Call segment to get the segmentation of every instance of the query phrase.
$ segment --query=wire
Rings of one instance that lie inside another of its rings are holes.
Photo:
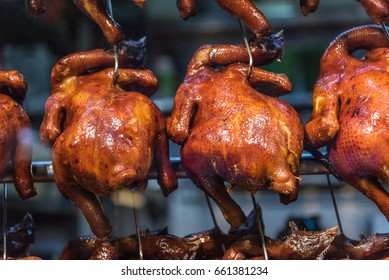
[[[252,201],[254,208],[255,213],[257,220],[257,224],[259,232],[260,239],[262,244],[262,247],[264,255],[265,260],[269,260],[268,254],[265,241],[264,228],[262,223],[262,219],[260,217],[261,214],[259,210],[258,211],[258,206],[254,196],[251,192],[251,195]]]
[[[244,24],[242,20],[239,20],[241,31],[243,35],[243,39],[248,52],[249,58],[249,68],[247,74],[247,79],[249,79],[251,75],[253,66],[253,58],[252,54],[248,40],[247,35]]]
[[[117,80],[119,68],[118,50],[118,46],[116,43],[113,47],[114,57],[114,69],[113,84],[115,85]],[[108,12],[113,19],[113,11],[112,4],[111,0],[107,0],[107,6]]]
[[[330,190],[332,201],[334,208],[338,224],[339,230],[341,234],[345,234],[344,233],[340,217],[338,209],[334,192],[333,188],[331,183],[330,176],[329,174],[326,174],[327,180],[328,185]]]
[[[2,198],[3,202],[3,220],[2,224],[3,236],[3,259],[6,260],[7,258],[7,183],[4,183],[3,186],[3,194]]]

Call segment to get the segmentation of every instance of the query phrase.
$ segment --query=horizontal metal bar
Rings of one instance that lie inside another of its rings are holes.
[[[302,175],[327,174],[329,173],[328,169],[321,164],[318,160],[314,159],[311,155],[307,153],[303,153],[300,163],[299,168],[299,174]],[[32,164],[32,170],[33,178],[34,182],[54,182],[54,174],[52,165],[52,161],[33,161]],[[170,160],[178,178],[187,178],[186,173],[183,168],[179,157],[171,157]],[[5,182],[9,183],[13,183],[12,173],[10,168],[6,173],[0,180],[1,183]],[[149,179],[157,179],[157,171],[155,167],[156,166],[152,166],[149,172]]]

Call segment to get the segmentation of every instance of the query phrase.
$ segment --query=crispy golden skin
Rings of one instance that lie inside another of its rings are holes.
[[[313,109],[310,119],[305,127],[306,145],[316,148],[327,146],[330,165],[340,178],[355,187],[374,202],[389,221],[389,195],[377,180],[389,183],[389,101],[388,97],[389,85],[389,75],[388,71],[389,59],[389,42],[380,28],[375,26],[363,26],[346,31],[333,41],[324,54],[321,60],[320,73],[313,91]],[[350,55],[359,48],[369,50],[363,59],[359,59]]]
[[[163,114],[149,98],[157,88],[157,79],[150,70],[119,69],[116,85],[113,85],[114,68],[106,68],[107,63],[113,65],[114,61],[113,54],[99,49],[70,55],[60,60],[55,66],[52,73],[52,94],[46,103],[45,114],[41,127],[41,141],[47,145],[53,145],[52,157],[55,180],[61,193],[80,208],[88,221],[94,234],[98,237],[105,237],[110,234],[111,228],[95,195],[104,195],[121,188],[146,188],[149,170],[155,150],[157,168],[159,172],[158,180],[164,194],[167,195],[177,188],[177,180],[169,160],[167,139]],[[90,68],[99,70],[86,73]]]
[[[265,16],[255,5],[251,0],[216,0],[216,3],[223,9],[233,16],[244,21],[253,33],[258,37],[269,36],[272,32],[272,28],[268,20]],[[197,14],[196,1],[194,0],[177,0],[177,7],[180,13],[180,17],[185,20]]]
[[[27,89],[27,84],[23,76],[16,71],[0,71],[0,121],[1,125],[0,136],[0,178],[6,173],[9,162],[11,162],[13,174],[14,185],[21,199],[27,199],[37,194],[33,184],[33,180],[31,171],[32,153],[32,141],[30,120],[28,116],[21,105],[25,97]]]
[[[377,24],[388,23],[389,21],[389,1],[387,0],[357,0],[364,8],[368,16]]]
[[[291,90],[291,84],[285,75],[268,72],[254,67],[251,76],[247,79],[248,66],[244,63],[234,63],[248,60],[239,50],[240,46],[223,46],[200,47],[190,64],[184,81],[177,91],[171,115],[167,120],[167,129],[169,137],[175,142],[182,145],[181,154],[181,162],[188,175],[196,185],[214,200],[233,229],[245,222],[245,215],[226,190],[223,180],[253,193],[266,188],[279,192],[283,203],[289,203],[297,198],[298,190],[297,169],[303,145],[303,128],[297,112],[289,105],[279,99],[264,95],[253,87],[265,87],[267,92],[277,96],[287,93]],[[216,65],[228,65],[218,71],[214,69]],[[264,55],[258,57],[263,60]],[[200,59],[203,63],[197,63]]]

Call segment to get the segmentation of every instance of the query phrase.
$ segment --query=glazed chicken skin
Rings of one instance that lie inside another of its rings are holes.
[[[266,86],[268,93],[278,96],[291,91],[291,84],[285,75],[268,72],[254,67],[251,76],[247,80],[248,65],[240,62],[248,61],[245,46],[205,46],[199,49],[192,59],[184,81],[177,91],[171,115],[167,120],[167,129],[169,137],[176,143],[181,145],[181,163],[188,176],[196,185],[215,201],[234,231],[247,220],[240,207],[231,197],[225,188],[224,180],[234,186],[238,186],[252,193],[267,188],[279,193],[284,204],[296,200],[298,193],[297,169],[303,145],[303,128],[297,112],[282,100],[257,92],[254,87]],[[254,59],[257,66],[266,55],[256,57],[254,50]],[[215,71],[217,65],[226,65],[222,70]]]
[[[319,4],[319,0],[300,0],[300,8],[301,10],[303,15],[306,16],[310,13],[312,13],[316,11]]]
[[[273,239],[269,237],[265,237],[265,244],[269,259],[274,260],[307,260],[322,259],[326,251],[329,249],[332,242],[336,237],[338,232],[338,227],[335,227],[324,230],[316,231],[299,230],[296,224],[292,222],[289,222],[290,229],[288,234],[281,239]],[[264,254],[262,244],[261,244],[259,235],[247,235],[240,239],[230,246],[224,255],[222,260],[264,259]]]
[[[381,185],[379,180],[389,184],[389,102],[388,98],[389,82],[388,66],[389,62],[389,41],[380,27],[374,26],[363,26],[346,31],[335,39],[327,49],[321,60],[319,76],[313,91],[313,110],[309,120],[305,127],[306,145],[308,149],[327,146],[329,164],[337,176],[341,179],[355,187],[376,204],[389,221],[389,195]],[[351,54],[360,49],[368,50],[365,57],[361,59],[353,57]]]
[[[269,36],[272,32],[272,28],[268,20],[265,16],[254,4],[251,0],[216,0],[217,4],[223,9],[233,16],[244,21],[252,32],[258,37]],[[177,0],[177,7],[180,13],[180,17],[185,20],[197,14],[196,0]]]
[[[114,69],[109,67],[114,65],[114,53],[101,50],[93,50],[69,55],[60,60],[53,68],[51,80],[52,86],[52,94],[46,103],[44,118],[40,128],[41,141],[52,148],[52,159],[55,181],[61,193],[80,208],[90,225],[93,233],[99,238],[106,237],[111,231],[111,227],[95,195],[108,194],[120,188],[138,188],[142,191],[146,188],[149,170],[155,152],[159,183],[165,196],[177,188],[177,179],[170,163],[168,152],[168,140],[166,135],[164,117],[160,111],[148,96],[152,95],[157,89],[157,79],[150,70],[129,69],[134,61],[129,60],[126,53],[119,50],[120,66],[125,68],[119,68],[115,84],[113,84]]]
[[[77,7],[81,11],[91,19],[99,26],[108,42],[112,45],[116,44],[125,39],[125,35],[121,27],[108,12],[102,0],[73,0],[73,2]],[[41,0],[26,0],[26,5],[30,14],[31,15],[36,17],[43,13],[45,10],[44,2]],[[145,0],[131,0],[133,3],[142,8],[144,4]]]
[[[32,158],[32,140],[30,120],[22,106],[27,90],[27,84],[23,76],[18,72],[13,70],[5,71],[0,71],[0,121],[1,125],[0,136],[0,178],[5,175],[10,161],[13,173],[13,182],[20,198],[25,199],[31,198],[37,194],[34,186],[31,168]]]
[[[374,23],[379,24],[388,23],[389,21],[389,1],[387,0],[356,0],[362,5],[365,10],[367,14],[374,22]]]

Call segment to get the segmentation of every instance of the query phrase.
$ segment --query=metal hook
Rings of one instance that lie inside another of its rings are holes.
[[[384,33],[388,40],[389,40],[389,33],[387,28],[384,22],[382,22],[381,25],[383,29]]]
[[[210,212],[211,217],[215,228],[219,229],[213,209],[209,198],[208,195],[205,194],[205,197],[207,202],[208,208]],[[223,252],[224,253],[226,252],[226,248],[224,242],[221,243],[221,244]]]
[[[265,242],[264,228],[262,224],[262,219],[261,221],[260,215],[254,195],[251,193],[252,202],[254,207],[255,214],[257,219],[257,224],[259,232],[260,240],[262,244],[262,247],[264,255],[265,260],[269,260],[268,254]]]
[[[132,189],[132,196],[133,202],[132,200],[133,207],[133,211],[134,221],[136,229],[137,241],[138,242],[139,258],[141,260],[143,260],[143,250],[141,240],[139,224],[139,222],[136,207],[134,189]]]
[[[247,35],[243,21],[240,19],[239,21],[241,30],[243,35],[243,39],[248,52],[249,58],[249,68],[247,74],[247,79],[249,79],[251,75],[253,66],[253,58],[249,43],[247,37]]]
[[[113,84],[115,85],[117,80],[119,69],[119,64],[118,51],[118,47],[116,43],[113,47],[114,59],[114,69]],[[113,17],[113,11],[112,4],[111,0],[107,0],[107,9],[111,17]]]
[[[334,192],[333,188],[331,183],[330,176],[329,174],[326,174],[327,180],[328,185],[330,190],[332,201],[334,208],[338,224],[339,230],[341,234],[344,234],[342,225],[338,209]]]
[[[3,221],[2,225],[3,235],[3,259],[6,260],[7,258],[7,183],[4,182],[3,189],[3,194],[2,198],[3,204]]]

